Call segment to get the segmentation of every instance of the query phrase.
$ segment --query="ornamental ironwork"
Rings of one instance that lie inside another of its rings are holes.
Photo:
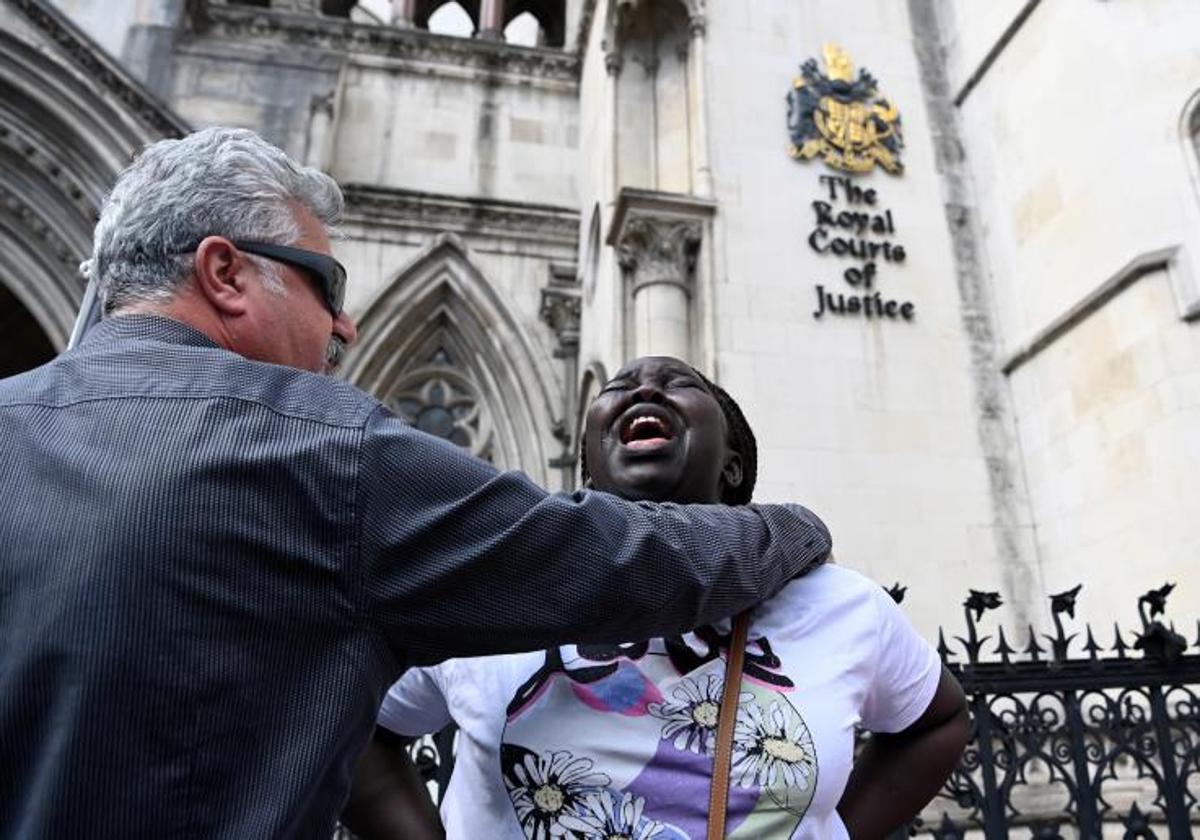
[[[1054,633],[1038,633],[1031,627],[1023,634],[1024,644],[1015,647],[1001,626],[988,633],[981,627],[987,613],[1003,605],[999,593],[971,590],[963,604],[966,633],[947,642],[944,631],[939,634],[938,652],[968,694],[973,735],[961,762],[927,813],[940,813],[937,821],[910,831],[948,840],[981,834],[988,840],[1013,837],[1052,838],[1071,837],[1192,838],[1200,780],[1200,632],[1192,643],[1162,619],[1173,584],[1165,584],[1138,597],[1141,632],[1124,633],[1114,623],[1111,644],[1103,647],[1091,625],[1071,626],[1082,584],[1049,597]]]

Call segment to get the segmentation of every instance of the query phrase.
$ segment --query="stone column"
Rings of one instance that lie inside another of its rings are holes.
[[[323,94],[314,94],[310,101],[310,118],[306,141],[305,165],[327,171],[330,165],[332,134],[332,128],[334,120],[335,92],[331,91]]]
[[[616,244],[618,261],[629,282],[633,306],[634,354],[639,355],[667,355],[686,360],[691,358],[690,300],[694,285],[696,262],[702,240],[702,226],[698,220],[665,219],[642,216],[627,220]]]
[[[562,416],[553,420],[553,433],[563,448],[560,455],[550,460],[550,466],[562,470],[562,489],[567,490],[574,489],[577,472],[576,468],[579,445],[573,434],[574,419],[577,415],[578,362],[581,319],[581,300],[580,285],[575,266],[554,264],[550,268],[550,281],[541,291],[540,319],[553,331],[558,342],[553,355],[563,362],[565,388],[563,392]]]
[[[477,37],[488,40],[502,41],[504,37],[503,33],[504,23],[504,0],[481,0]]]
[[[411,28],[413,25],[413,20],[416,0],[392,0],[392,5],[391,24],[399,28]]]
[[[691,155],[693,167],[692,191],[695,195],[707,198],[713,195],[712,173],[709,158],[706,89],[706,24],[703,15],[694,15],[689,19],[690,47],[688,69],[690,74],[691,124]]]

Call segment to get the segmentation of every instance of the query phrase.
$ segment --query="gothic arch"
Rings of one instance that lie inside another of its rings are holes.
[[[588,409],[608,379],[604,366],[600,361],[592,361],[585,369],[580,379],[577,406],[577,415],[574,419],[575,440],[579,442],[579,446],[582,447],[584,438],[584,423]],[[579,452],[581,467],[583,454]]]
[[[9,32],[0,30],[0,280],[36,321],[56,350],[66,345],[85,286],[77,265],[90,252],[93,221],[106,190],[140,147],[165,135],[139,121],[136,109],[151,110],[158,119],[174,120],[117,74],[97,80],[96,67],[86,67],[104,61],[62,21],[51,16],[39,23],[49,30],[53,45],[35,46]],[[121,96],[101,86],[121,87]]]
[[[1188,168],[1195,190],[1196,199],[1200,200],[1200,90],[1196,90],[1189,98],[1183,109],[1180,124],[1180,135]]]
[[[427,30],[429,26],[429,18],[444,5],[454,2],[461,6],[471,20],[475,31],[478,31],[480,24],[480,0],[416,0],[413,16],[413,23],[418,28]]]
[[[562,0],[507,0],[503,24],[506,28],[513,20],[522,14],[529,13],[537,20],[542,34],[541,46],[550,47],[561,47],[565,44],[566,22],[566,3]]]
[[[359,319],[360,341],[347,361],[346,378],[383,401],[411,422],[459,443],[502,468],[518,468],[543,485],[549,480],[548,463],[553,449],[554,410],[561,402],[552,391],[547,368],[507,304],[471,260],[467,248],[460,238],[449,233],[440,235],[384,288]]]

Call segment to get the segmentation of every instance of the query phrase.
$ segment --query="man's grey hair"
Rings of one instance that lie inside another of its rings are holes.
[[[297,204],[307,207],[326,227],[336,225],[342,212],[343,196],[336,182],[324,172],[295,163],[285,153],[248,129],[218,128],[203,129],[179,140],[164,140],[149,145],[120,175],[103,205],[95,230],[92,257],[81,265],[82,273],[95,280],[105,314],[135,302],[164,302],[170,300],[191,272],[195,255],[187,252],[209,235],[287,245],[297,242],[301,234],[292,207]],[[267,286],[279,286],[277,273],[264,266]]]

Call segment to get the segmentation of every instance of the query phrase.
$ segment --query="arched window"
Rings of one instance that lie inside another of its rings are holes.
[[[433,33],[461,37],[469,37],[476,31],[476,24],[468,10],[456,0],[452,0],[441,5],[427,17],[424,28]]]
[[[1191,108],[1186,131],[1190,138],[1191,145],[1196,161],[1200,166],[1200,93],[1194,99],[1194,103]]]
[[[565,45],[566,8],[564,0],[507,0],[504,10],[504,18],[506,25],[504,31],[506,42],[528,46],[561,47]],[[531,27],[532,23],[522,23],[520,29],[512,26],[519,21],[527,21],[531,17],[537,28],[537,40],[532,43],[517,38],[525,38],[526,27]]]
[[[504,29],[504,40],[508,43],[521,46],[534,47],[539,46],[543,43],[544,33],[538,20],[532,13],[525,11],[513,18]]]
[[[447,348],[449,336],[439,335],[423,361],[405,373],[395,387],[389,403],[405,421],[422,431],[445,439],[490,462],[493,458],[493,436],[490,412],[478,392],[478,386],[457,355],[457,350]]]
[[[359,318],[361,338],[345,361],[345,378],[379,398],[410,424],[464,447],[502,468],[520,468],[544,485],[550,479],[548,453],[555,445],[552,407],[562,400],[552,388],[548,360],[538,355],[535,346],[497,290],[472,262],[463,243],[452,234],[442,234],[390,282]]]
[[[320,5],[320,9],[321,13],[328,16],[344,18],[349,18],[352,10],[356,5],[355,0],[321,0]]]

